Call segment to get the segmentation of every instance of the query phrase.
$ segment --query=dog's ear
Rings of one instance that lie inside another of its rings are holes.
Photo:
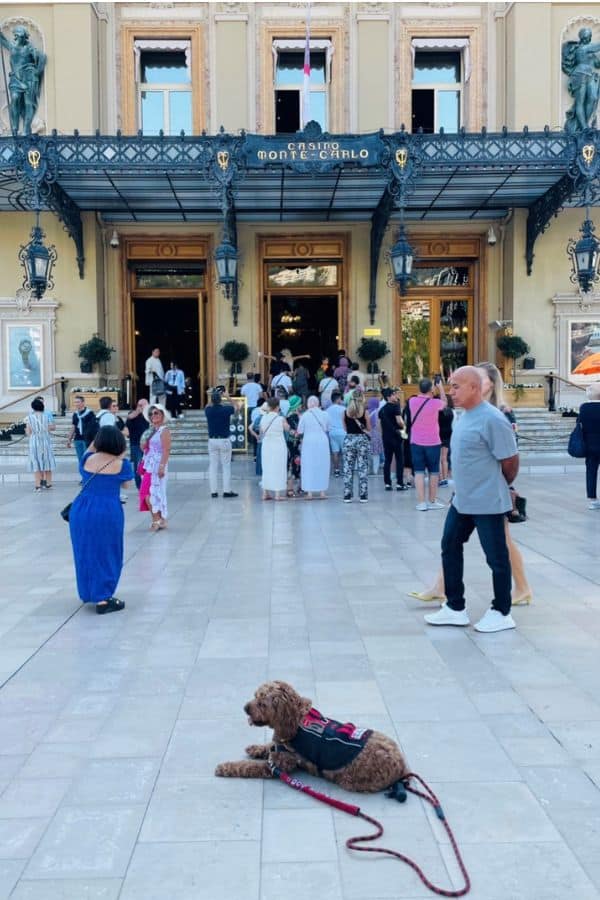
[[[285,741],[294,737],[302,720],[312,705],[310,699],[300,696],[287,682],[276,681],[272,683],[273,688],[270,697],[272,714],[271,723],[276,736],[280,739]]]

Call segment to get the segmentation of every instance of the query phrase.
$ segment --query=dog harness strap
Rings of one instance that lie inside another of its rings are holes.
[[[317,766],[319,772],[338,770],[350,764],[364,748],[373,730],[357,728],[353,723],[341,723],[335,720],[325,718],[316,708],[311,708],[302,721],[294,738],[286,742],[300,755]]]

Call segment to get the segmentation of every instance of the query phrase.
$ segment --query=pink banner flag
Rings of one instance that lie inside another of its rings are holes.
[[[310,111],[310,76],[311,72],[310,63],[310,3],[307,6],[306,30],[305,47],[304,55],[303,76],[302,105],[302,127],[304,128],[311,118]]]

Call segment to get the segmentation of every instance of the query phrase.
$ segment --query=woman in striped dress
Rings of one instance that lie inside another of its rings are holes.
[[[49,489],[52,485],[52,472],[57,468],[50,436],[50,432],[55,430],[55,426],[45,411],[43,400],[35,397],[31,404],[32,412],[28,414],[26,421],[26,432],[29,437],[29,471],[34,474],[35,486],[34,491],[39,494],[44,488]]]

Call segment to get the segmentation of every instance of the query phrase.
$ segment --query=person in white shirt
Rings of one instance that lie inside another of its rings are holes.
[[[178,366],[176,362],[172,361],[165,377],[165,383],[167,387],[167,400],[166,405],[168,410],[175,419],[182,417],[181,408],[181,399],[185,394],[185,379],[184,372]]]
[[[321,404],[322,409],[326,410],[331,405],[332,401],[331,396],[334,391],[339,389],[339,385],[337,380],[331,376],[325,375],[319,383],[318,388],[320,396]]]
[[[240,392],[242,396],[246,397],[247,409],[247,420],[249,429],[252,419],[252,415],[262,398],[263,393],[261,384],[256,382],[253,372],[247,372],[247,381],[242,387]],[[249,439],[254,448],[254,455],[256,459],[256,441],[251,432],[249,432]]]
[[[165,405],[166,395],[164,388],[164,379],[165,377],[164,368],[160,359],[160,349],[156,347],[146,361],[145,366],[145,385],[149,388],[150,400],[151,403]],[[161,388],[160,392],[156,388]]]
[[[271,381],[271,391],[273,396],[277,396],[277,388],[284,388],[288,396],[292,390],[292,380],[289,374],[284,371],[273,377]]]
[[[247,382],[241,387],[241,395],[247,398],[248,417],[250,418],[251,413],[257,406],[262,395],[262,388],[261,384],[256,382],[254,378],[254,373],[248,371],[247,376]]]
[[[102,396],[99,401],[99,410],[96,417],[99,427],[102,427],[111,425],[113,426],[117,424],[117,417],[116,413],[118,406],[114,400],[109,396]],[[114,404],[115,412],[112,408]]]

